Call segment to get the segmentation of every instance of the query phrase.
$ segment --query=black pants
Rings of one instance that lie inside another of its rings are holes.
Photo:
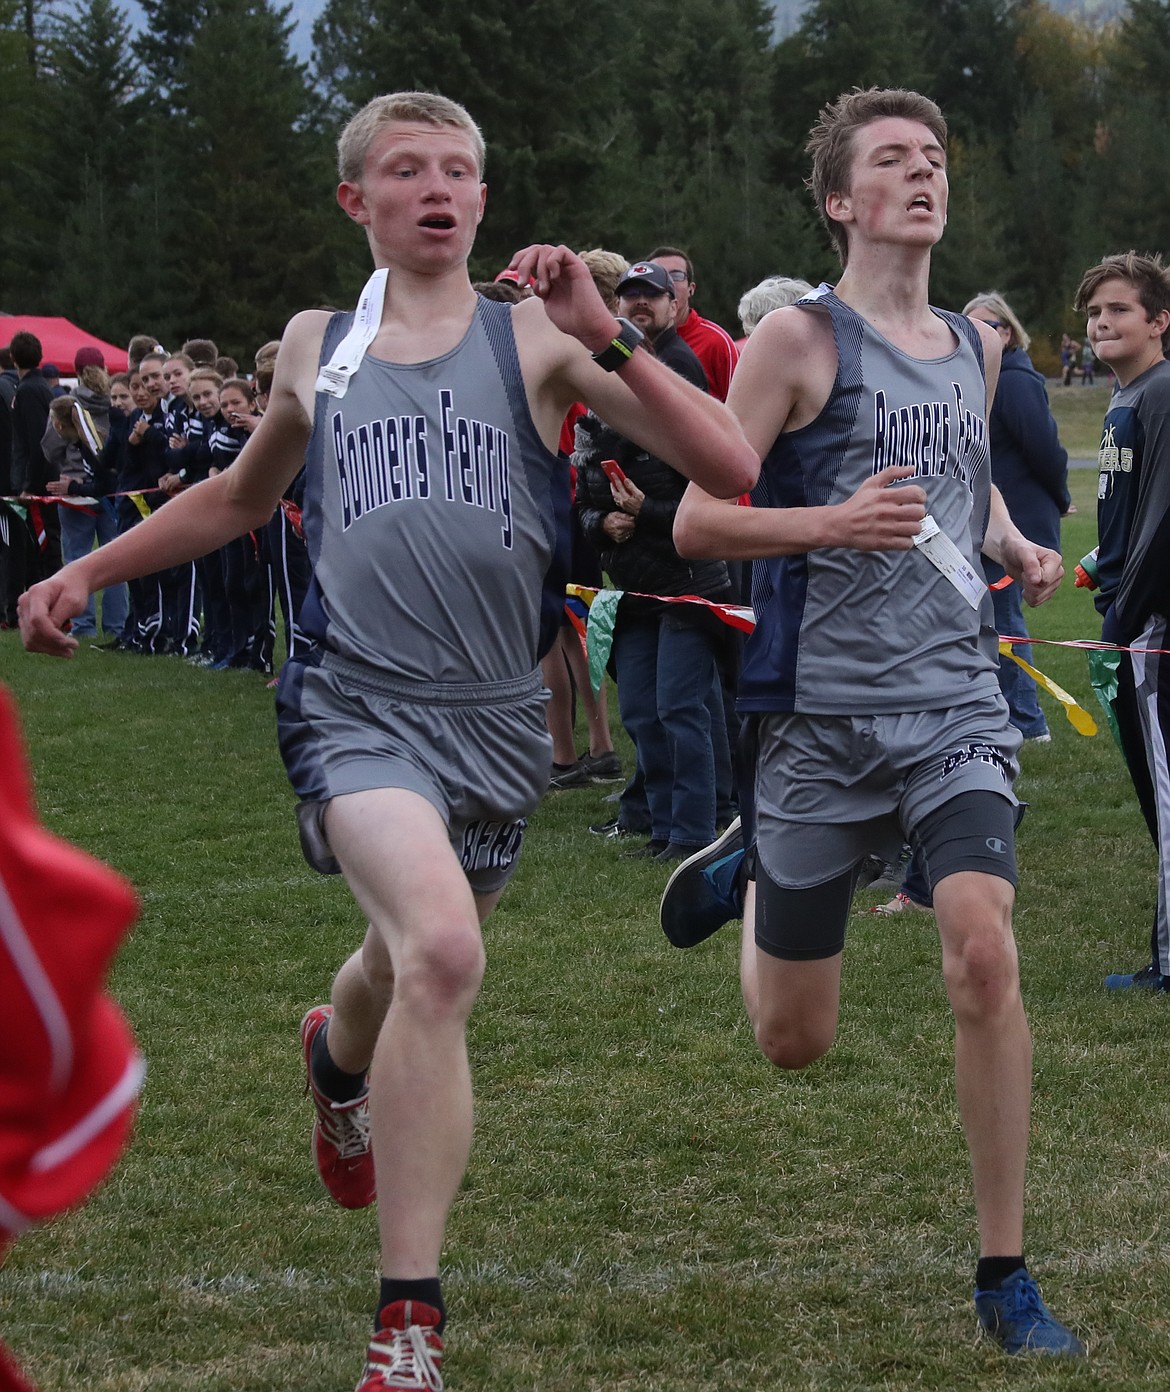
[[[1122,652],[1118,668],[1118,691],[1115,706],[1119,738],[1139,804],[1158,854],[1157,900],[1151,937],[1151,960],[1163,975],[1170,974],[1170,782],[1170,654],[1155,652]],[[1154,614],[1132,644],[1138,649],[1164,649],[1170,646],[1170,621]]]

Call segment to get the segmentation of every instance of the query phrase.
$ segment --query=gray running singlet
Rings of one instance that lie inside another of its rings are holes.
[[[758,623],[746,646],[737,706],[744,712],[782,711],[838,715],[911,712],[945,708],[997,692],[998,645],[989,593],[977,612],[923,554],[833,548],[755,561],[752,596]],[[765,459],[752,501],[757,506],[798,507],[844,502],[867,479],[889,464],[911,464],[928,497],[927,510],[980,576],[979,554],[990,510],[990,476],[982,347],[976,328],[962,316],[936,310],[959,340],[953,352],[934,360],[913,359],[883,337],[823,285],[797,303],[807,312],[830,314],[838,353],[837,375],[829,399],[816,420],[799,430],[780,434]]]
[[[416,364],[391,364],[366,355],[341,400],[318,392],[313,433],[307,452],[304,527],[314,577],[300,617],[304,631],[324,648],[402,680],[435,683],[487,683],[509,680],[532,672],[555,630],[563,607],[568,528],[568,468],[541,443],[529,412],[512,331],[511,306],[480,299],[465,338],[442,357]],[[320,358],[325,363],[353,320],[344,313],[330,320]]]

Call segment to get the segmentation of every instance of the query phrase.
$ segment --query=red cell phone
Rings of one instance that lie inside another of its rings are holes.
[[[613,459],[601,460],[601,468],[611,483],[624,483],[628,481],[627,476],[617,461]]]

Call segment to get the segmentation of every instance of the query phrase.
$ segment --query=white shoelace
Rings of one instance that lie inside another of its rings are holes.
[[[319,1124],[326,1138],[336,1149],[340,1159],[357,1158],[367,1154],[370,1148],[370,1120],[367,1100],[365,1096],[355,1101],[343,1103],[330,1103],[327,1108],[318,1107]]]
[[[410,1388],[425,1392],[443,1392],[443,1382],[426,1341],[425,1331],[419,1325],[410,1325],[405,1330],[393,1332],[391,1343],[371,1342],[370,1352],[384,1354],[389,1360],[387,1364],[367,1363],[367,1374],[379,1375],[385,1384],[399,1389]]]

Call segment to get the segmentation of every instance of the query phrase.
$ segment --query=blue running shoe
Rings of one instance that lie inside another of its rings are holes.
[[[1159,972],[1156,965],[1152,962],[1133,974],[1110,974],[1104,980],[1105,987],[1110,990],[1141,990],[1165,993],[1170,993],[1170,978]]]
[[[1025,1267],[1009,1275],[998,1290],[975,1291],[975,1301],[981,1328],[1009,1354],[1035,1352],[1058,1356],[1085,1356],[1085,1346],[1071,1331],[1055,1319],[1042,1299],[1038,1286]]]
[[[675,947],[688,948],[705,940],[726,923],[743,917],[743,904],[740,874],[744,856],[744,846],[741,820],[737,817],[715,842],[683,860],[667,881],[660,904],[660,923],[667,938]]]

